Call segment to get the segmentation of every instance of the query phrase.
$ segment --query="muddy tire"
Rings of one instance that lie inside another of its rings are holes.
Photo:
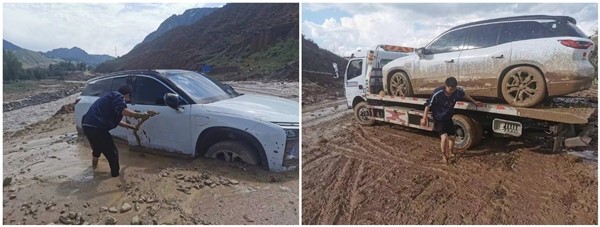
[[[395,96],[399,96],[403,97],[408,96],[412,96],[413,94],[412,87],[409,79],[406,73],[399,71],[391,75],[388,79],[388,87],[389,95]]]
[[[531,107],[540,103],[546,97],[546,84],[542,75],[536,68],[525,66],[521,66],[512,69],[504,75],[501,85],[502,96],[507,103],[513,106],[520,107]]]
[[[460,114],[453,115],[453,121],[456,129],[455,144],[455,149],[462,151],[466,150],[475,146],[480,142],[481,138],[480,132],[483,132],[480,130],[478,130],[478,127],[474,121],[468,117]]]
[[[367,102],[359,102],[354,108],[354,115],[356,119],[361,125],[370,126],[374,125],[375,124],[375,120],[369,119],[366,117],[371,116],[371,112],[370,111],[367,107]]]
[[[260,162],[254,149],[242,142],[238,141],[222,141],[216,143],[209,148],[205,154],[205,158],[217,159],[232,163],[235,162],[241,162],[252,165],[256,165]]]

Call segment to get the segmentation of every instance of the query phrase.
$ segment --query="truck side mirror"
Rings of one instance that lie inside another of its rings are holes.
[[[176,110],[179,110],[180,104],[180,99],[178,95],[173,93],[168,93],[164,95],[164,103],[168,106]]]

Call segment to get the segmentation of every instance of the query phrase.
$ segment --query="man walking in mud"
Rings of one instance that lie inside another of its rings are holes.
[[[82,123],[83,129],[92,149],[92,168],[96,170],[100,154],[104,154],[109,163],[111,171],[111,176],[115,177],[119,176],[120,169],[119,164],[118,150],[109,131],[119,126],[131,129],[135,127],[122,121],[123,116],[133,117],[140,119],[146,119],[152,116],[148,113],[137,113],[127,108],[126,103],[130,99],[130,95],[132,88],[128,85],[122,85],[118,90],[107,93],[94,102],[83,117]]]
[[[464,92],[461,88],[457,88],[458,81],[453,77],[448,77],[445,81],[445,86],[442,86],[435,89],[432,96],[427,101],[423,117],[419,123],[423,126],[427,126],[428,121],[427,118],[429,111],[431,110],[434,123],[434,130],[440,135],[441,139],[440,147],[443,154],[443,162],[447,163],[454,155],[455,132],[456,132],[452,118],[454,114],[454,107],[457,101],[463,98],[474,103],[478,106],[482,106],[481,102],[475,100]]]

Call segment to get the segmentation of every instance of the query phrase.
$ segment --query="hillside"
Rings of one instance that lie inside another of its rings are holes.
[[[302,46],[302,77],[303,105],[310,104],[323,101],[328,99],[333,100],[344,96],[343,75],[348,61],[345,59],[327,50],[321,48],[314,42],[303,37]],[[335,72],[332,63],[335,62],[338,66],[339,78],[334,78]]]
[[[298,80],[298,66],[299,4],[237,4],[228,4],[190,25],[177,27],[149,42],[140,44],[127,54],[117,59],[99,65],[96,70],[100,72],[109,72],[129,69],[152,68],[174,68],[192,70],[198,70],[200,64],[208,64],[213,65],[212,76],[224,80],[266,79],[275,80]]]
[[[104,62],[110,60],[114,59],[114,57],[107,55],[97,55],[89,54],[81,48],[75,47],[69,48],[71,49],[65,48],[60,48],[49,51],[43,54],[50,58],[58,58],[69,61],[78,62],[83,62],[88,65],[95,66]]]
[[[179,15],[173,15],[161,23],[157,30],[153,32],[146,36],[142,42],[143,43],[149,42],[155,39],[166,32],[172,29],[180,26],[189,25],[194,23],[218,9],[219,8],[195,8],[186,10],[183,14]]]
[[[3,39],[3,50],[10,50],[12,51],[22,49],[22,48],[8,41]]]

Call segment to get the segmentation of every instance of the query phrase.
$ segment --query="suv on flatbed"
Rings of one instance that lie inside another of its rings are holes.
[[[104,93],[117,90],[123,84],[132,85],[131,102],[126,105],[134,111],[156,111],[160,115],[153,116],[142,124],[136,135],[130,130],[118,127],[110,131],[113,136],[127,141],[131,146],[140,146],[172,153],[178,153],[193,157],[200,156],[233,162],[238,161],[250,164],[257,164],[273,171],[283,171],[297,168],[299,153],[299,103],[294,101],[270,96],[239,94],[229,86],[202,74],[183,70],[134,70],[114,73],[89,80],[75,106],[75,121],[78,132],[82,134],[81,121],[91,104]],[[136,125],[136,119],[125,117],[124,120]]]
[[[443,84],[446,78],[452,76],[458,79],[459,85],[467,89],[471,96],[495,97],[502,98],[509,104],[519,107],[532,107],[541,102],[545,97],[563,95],[590,88],[595,71],[588,58],[594,47],[593,43],[577,26],[574,18],[566,16],[556,16],[534,15],[502,18],[480,21],[457,26],[443,33],[425,47],[417,49],[415,54],[394,60],[382,68],[384,89],[388,94],[396,96],[430,95],[434,89]]]

